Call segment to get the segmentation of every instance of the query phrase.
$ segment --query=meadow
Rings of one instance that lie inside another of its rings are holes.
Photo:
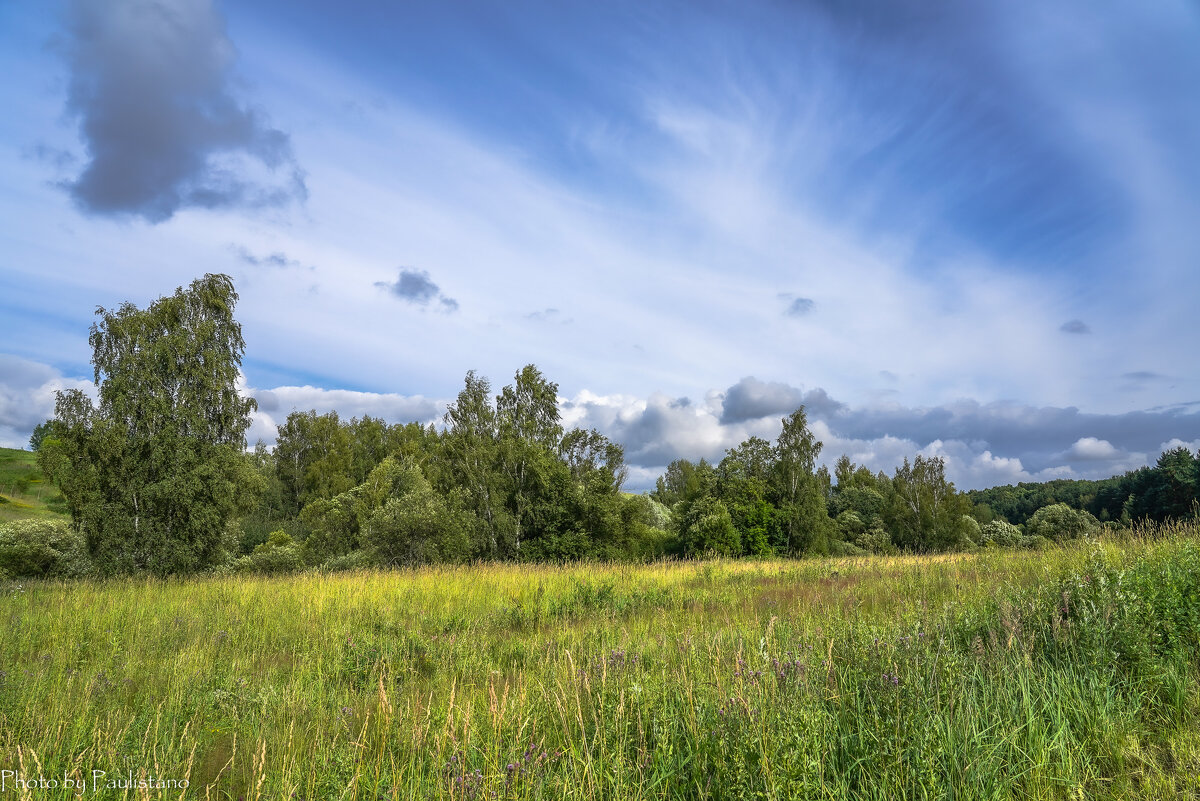
[[[1192,523],[1038,552],[991,550],[942,556],[555,566],[504,564],[334,574],[6,584],[0,590],[0,769],[9,771],[0,798],[453,799],[976,799],[1175,798],[1200,795],[1200,529]]]
[[[0,523],[27,518],[52,519],[69,519],[63,496],[45,477],[36,466],[36,454],[25,450],[0,448]]]

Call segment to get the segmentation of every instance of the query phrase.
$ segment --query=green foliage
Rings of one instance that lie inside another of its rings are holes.
[[[1058,503],[1089,512],[1103,522],[1121,522],[1124,526],[1135,521],[1163,522],[1169,519],[1184,520],[1195,516],[1195,504],[1200,498],[1200,456],[1191,454],[1186,448],[1175,448],[1160,455],[1155,466],[1131,471],[1122,476],[1096,481],[1059,479],[1043,483],[1023,483],[967,493],[973,502],[981,504],[1013,523],[1023,524],[1039,509]]]
[[[285,531],[279,530],[270,533],[267,541],[255,547],[252,553],[236,560],[230,566],[233,572],[263,575],[281,574],[299,570],[303,565],[302,553],[300,548]]]
[[[890,533],[884,526],[882,522],[877,520],[868,528],[851,540],[855,545],[867,552],[880,555],[894,555],[900,552],[894,543]]]
[[[803,406],[782,420],[782,430],[775,444],[772,480],[772,488],[779,513],[783,535],[782,550],[786,553],[828,553],[830,537],[837,530],[829,517],[826,506],[826,488],[816,475],[816,461],[822,446],[808,427],[805,410]]]
[[[1005,521],[997,519],[982,526],[980,536],[979,544],[985,546],[1013,547],[1019,544],[1022,538],[1022,533],[1020,528]]]
[[[250,507],[259,486],[243,450],[253,400],[239,396],[236,385],[244,343],[232,310],[238,297],[229,278],[223,275],[208,275],[142,311],[127,302],[114,312],[100,308],[90,336],[99,398],[98,408],[79,390],[58,393],[53,433],[38,450],[39,465],[60,486],[77,529],[85,536],[96,567],[104,573],[148,572],[166,574],[194,570],[220,561],[226,521]]]
[[[53,432],[53,420],[48,420],[36,425],[29,440],[30,450],[35,452],[39,450],[41,443],[45,440],[47,436],[51,436]]]
[[[71,528],[67,520],[23,519],[0,524],[0,572],[14,578],[47,578],[51,577],[76,578],[89,575],[92,569],[83,537]]]
[[[474,551],[473,535],[477,528],[475,516],[463,508],[457,492],[447,497],[437,493],[415,467],[405,468],[400,493],[387,498],[380,507],[374,510],[366,521],[362,531],[363,542],[378,563],[389,566],[414,565],[442,562],[461,562],[470,559]]]
[[[1058,542],[1083,537],[1093,536],[1099,533],[1100,525],[1096,518],[1086,511],[1073,509],[1065,503],[1058,503],[1038,510],[1030,517],[1025,526],[1027,535],[1041,537]]]
[[[713,554],[726,556],[739,554],[742,549],[741,539],[733,524],[730,514],[722,501],[711,496],[707,496],[698,500],[689,506],[681,521],[681,530],[679,535],[684,555],[691,556]]]
[[[982,529],[980,524],[972,515],[964,514],[961,518],[961,526],[962,534],[970,545],[977,545],[981,543],[982,537]]]

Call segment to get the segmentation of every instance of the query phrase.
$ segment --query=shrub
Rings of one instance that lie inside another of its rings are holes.
[[[85,538],[65,521],[32,519],[23,519],[0,525],[0,570],[15,578],[60,577],[82,577],[92,572],[92,565],[88,556]]]
[[[362,570],[376,567],[377,563],[368,551],[360,549],[330,559],[322,563],[318,568],[324,572],[336,572]]]
[[[982,534],[982,530],[978,521],[973,517],[969,515],[962,515],[962,529],[965,536],[972,544],[976,545],[981,544]]]
[[[1057,503],[1037,510],[1026,523],[1026,535],[1039,536],[1058,542],[1083,537],[1093,536],[1099,532],[1102,527],[1098,520],[1086,510],[1076,510],[1064,503]]]
[[[741,551],[741,538],[733,524],[729,511],[723,502],[710,496],[695,501],[688,510],[684,520],[684,527],[681,533],[681,539],[685,555],[692,556],[713,553],[720,555],[738,555]]]
[[[865,551],[876,554],[885,555],[896,555],[899,551],[893,541],[890,533],[883,525],[881,521],[876,521],[870,528],[865,530],[854,539],[854,544]]]
[[[261,574],[269,575],[297,571],[303,566],[300,548],[285,531],[277,530],[269,534],[267,542],[258,545],[250,555],[238,559],[233,562],[233,569],[237,572]]]
[[[458,494],[454,492],[447,496],[436,493],[417,469],[411,468],[412,480],[402,495],[390,498],[371,514],[361,534],[363,543],[382,565],[414,565],[439,562],[463,562],[471,557],[473,533],[479,524],[473,514],[463,509]]]
[[[1018,545],[1022,538],[1021,530],[1016,526],[1000,519],[996,519],[981,527],[980,544],[984,546],[1011,547]]]

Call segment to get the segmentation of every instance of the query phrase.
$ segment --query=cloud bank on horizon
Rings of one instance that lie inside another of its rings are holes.
[[[722,391],[710,391],[701,402],[655,394],[644,398],[618,395],[602,396],[586,391],[559,400],[565,427],[594,428],[624,446],[630,473],[627,490],[648,491],[669,462],[682,458],[718,462],[728,450],[753,435],[772,440],[779,434],[781,418],[804,405],[813,431],[824,444],[820,461],[829,466],[843,453],[858,464],[886,472],[918,453],[945,459],[948,477],[962,489],[1058,478],[1106,478],[1153,462],[1161,452],[1178,446],[1200,451],[1200,402],[1121,414],[1089,414],[1074,408],[1035,407],[1006,402],[983,404],[968,400],[929,409],[886,404],[853,409],[823,391],[745,377]],[[247,438],[273,446],[279,426],[292,411],[337,412],[342,419],[371,416],[394,422],[417,422],[440,427],[447,405],[453,400],[302,386],[256,389],[243,385],[242,391],[259,401]],[[52,415],[55,390],[77,387],[95,396],[90,381],[64,378],[47,366],[0,354],[0,431],[0,447],[23,447],[33,426]]]
[[[1056,476],[1101,477],[1146,463],[1167,443],[1198,441],[1200,298],[1200,96],[1200,10],[1183,0],[1146,4],[991,2],[930,8],[926,3],[756,2],[738,8],[670,2],[544,8],[525,5],[366,6],[334,15],[322,4],[276,0],[71,0],[0,6],[0,68],[33,78],[0,86],[8,116],[1,122],[0,329],[0,444],[22,445],[56,390],[89,373],[87,335],[94,307],[148,302],[207,271],[234,275],[247,345],[246,381],[264,401],[252,433],[267,439],[293,406],[434,422],[470,368],[501,382],[528,361],[560,384],[566,419],[598,428],[623,443],[643,485],[672,458],[714,458],[749,434],[772,436],[781,415],[804,403],[832,461],[841,452],[881,470],[918,451],[944,456],[961,487]]]

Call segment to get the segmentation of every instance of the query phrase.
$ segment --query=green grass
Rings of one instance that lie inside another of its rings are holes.
[[[0,448],[0,523],[23,518],[68,518],[65,500],[53,485],[45,479],[37,467],[35,453],[17,449]]]
[[[968,799],[1180,798],[1200,795],[1200,529],[1179,527],[1159,535],[1050,551],[919,557],[549,567],[508,565],[283,577],[6,585],[0,594],[0,769],[88,779],[94,770],[190,781],[185,797],[245,799],[411,798]],[[39,789],[27,797],[67,798],[71,791]],[[139,794],[88,789],[98,799]]]

